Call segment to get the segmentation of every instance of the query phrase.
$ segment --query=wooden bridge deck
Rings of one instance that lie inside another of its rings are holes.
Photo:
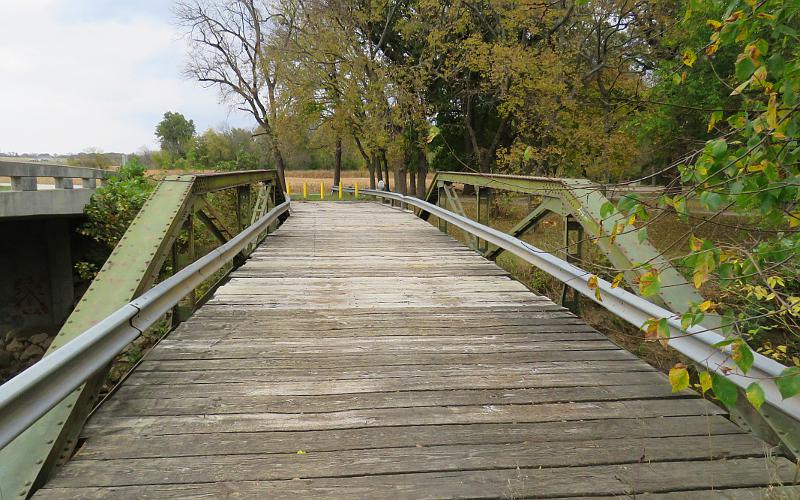
[[[643,498],[762,498],[762,486],[792,478],[791,465],[782,458],[767,458],[767,447],[726,420],[717,407],[687,392],[673,395],[665,377],[548,299],[533,294],[498,267],[408,213],[368,203],[298,203],[289,219],[203,308],[160,344],[85,428],[86,442],[73,459],[37,495],[44,498],[289,497],[393,498],[398,497],[627,497],[653,491]]]

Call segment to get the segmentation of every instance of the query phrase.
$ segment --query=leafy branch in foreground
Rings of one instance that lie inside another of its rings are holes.
[[[736,0],[729,3],[720,19],[707,19],[707,25],[712,31],[701,61],[690,46],[683,52],[682,62],[687,68],[687,77],[674,80],[676,85],[682,85],[702,63],[713,65],[715,53],[735,49],[737,55],[732,74],[720,78],[730,87],[731,107],[714,111],[709,115],[708,130],[719,134],[709,141],[693,163],[679,166],[681,181],[690,187],[703,209],[715,214],[730,211],[755,220],[764,231],[735,244],[725,244],[692,236],[689,240],[690,252],[683,261],[696,289],[716,283],[719,288],[719,298],[714,306],[723,316],[721,331],[728,337],[716,347],[728,351],[730,360],[745,374],[751,369],[754,357],[750,344],[774,333],[797,338],[800,331],[800,171],[798,164],[800,157],[800,75],[798,21],[800,3],[774,0],[740,2]],[[738,394],[736,387],[723,375],[702,372],[699,380],[703,392],[712,389],[719,400],[728,405],[735,404]],[[784,399],[800,394],[800,366],[786,368],[775,381]],[[687,217],[687,193],[661,196],[660,205],[673,207],[680,217]],[[706,302],[696,305],[682,319],[684,327],[700,324],[710,307]],[[744,393],[756,409],[764,403],[764,392],[757,380]],[[675,390],[688,387],[688,375],[683,367],[675,367],[669,375]],[[657,293],[656,279],[652,276],[642,282],[642,292],[646,295]],[[628,203],[619,209],[626,213],[641,209],[642,205]],[[646,326],[658,336],[658,318]],[[782,360],[791,360],[784,345]]]

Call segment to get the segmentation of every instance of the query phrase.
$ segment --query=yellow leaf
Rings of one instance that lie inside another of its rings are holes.
[[[600,293],[600,289],[598,288],[596,288],[594,292],[595,298],[598,302],[602,302],[602,298]]]
[[[658,320],[652,319],[647,321],[643,327],[645,334],[645,340],[649,342],[657,341],[658,337]]]
[[[681,364],[678,364],[669,371],[669,380],[672,387],[672,392],[678,392],[689,387],[689,375],[685,366]]]
[[[703,393],[707,392],[712,386],[712,379],[711,375],[707,372],[700,372],[699,378],[701,389]]]
[[[694,287],[698,289],[708,280],[709,276],[707,273],[700,271],[694,273],[693,278]]]
[[[298,450],[297,453],[298,455],[302,455],[307,453],[303,450]]]
[[[587,285],[590,289],[595,290],[598,286],[598,277],[595,275],[593,275],[589,277],[587,281]]]
[[[716,306],[712,301],[708,300],[705,300],[707,301],[702,302],[699,306],[700,311],[705,312],[710,311],[708,310],[713,310]]]
[[[617,288],[621,283],[624,277],[622,273],[618,273],[614,278],[611,284],[611,288]]]
[[[741,94],[741,93],[752,81],[752,76],[751,78],[742,83],[733,90],[730,95],[733,96]]]
[[[636,220],[636,215],[634,214],[632,215],[631,215],[628,221],[628,225],[634,225]]]
[[[690,248],[691,250],[696,252],[697,251],[701,250],[703,242],[702,240],[692,235],[689,240]]]
[[[722,28],[722,23],[719,21],[711,19],[706,20],[707,27],[708,26],[711,28],[716,31]]]
[[[686,66],[691,67],[693,66],[697,59],[696,53],[692,50],[688,48],[684,50],[682,57],[682,61]]]
[[[766,116],[767,123],[770,128],[774,129],[778,127],[777,106],[777,93],[771,93],[769,101]]]

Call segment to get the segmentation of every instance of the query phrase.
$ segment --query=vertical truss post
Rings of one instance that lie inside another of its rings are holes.
[[[442,181],[438,181],[436,185],[437,193],[437,205],[441,207],[448,202],[445,193],[445,183]],[[438,219],[438,229],[446,234],[448,230],[447,227],[447,222],[441,219]]]
[[[564,239],[563,244],[567,262],[573,263],[577,263],[581,260],[583,233],[583,227],[572,215],[568,215],[563,218],[564,222]],[[567,308],[576,314],[580,313],[580,294],[566,284],[562,284],[561,305]]]
[[[184,223],[183,230],[186,235],[186,242],[184,251],[181,250],[178,237],[172,247],[173,274],[195,261],[194,216],[190,213]],[[190,317],[196,306],[196,299],[194,290],[173,308],[172,323],[174,327],[185,321]]]
[[[476,221],[489,227],[490,220],[491,200],[492,191],[491,188],[475,186],[476,204]],[[488,251],[489,245],[487,241],[478,239],[477,242],[476,247],[478,251],[485,254]]]
[[[467,217],[462,204],[454,187],[450,184],[446,184],[443,188],[445,195],[446,193],[447,203],[450,210],[453,211],[466,218]],[[477,249],[477,238],[470,233],[466,233],[469,248],[474,250]]]
[[[250,191],[249,186],[238,186],[236,189],[236,203],[237,215],[238,231],[240,232],[247,227],[247,221],[245,213],[249,202],[249,195]]]

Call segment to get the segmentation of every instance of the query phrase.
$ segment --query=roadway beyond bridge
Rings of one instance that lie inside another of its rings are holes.
[[[795,466],[725,419],[723,410],[690,392],[672,393],[667,378],[546,298],[534,295],[500,268],[411,214],[373,203],[297,203],[288,219],[202,308],[158,346],[84,428],[85,442],[76,455],[37,494],[37,498],[294,497],[380,498],[385,497],[632,497],[649,491],[648,499],[709,498],[763,498],[764,486],[794,481]],[[799,489],[781,489],[794,499]]]

